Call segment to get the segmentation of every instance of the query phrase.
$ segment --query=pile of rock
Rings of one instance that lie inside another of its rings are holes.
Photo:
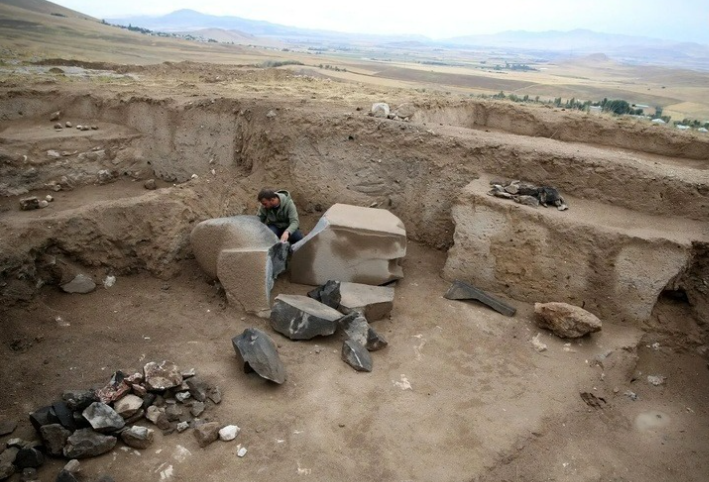
[[[59,121],[62,115],[62,111],[56,111],[51,113],[49,117],[50,122],[56,122],[53,126],[55,130],[60,130],[64,128],[72,128],[73,124],[69,121],[67,121],[63,124],[55,121]],[[92,130],[98,130],[99,128],[96,124],[92,125],[80,124],[76,126],[77,130],[85,131]]]
[[[14,472],[40,468],[47,456],[77,459],[98,456],[112,450],[120,439],[125,445],[137,449],[145,449],[154,442],[154,429],[135,424],[147,420],[166,435],[192,428],[199,444],[203,447],[220,437],[224,440],[233,440],[240,430],[236,425],[224,426],[206,419],[202,416],[210,404],[218,404],[222,401],[220,389],[197,377],[194,369],[182,371],[171,361],[158,362],[151,362],[145,365],[142,373],[127,375],[120,371],[115,372],[107,385],[97,390],[67,390],[62,395],[62,399],[30,413],[30,421],[41,439],[30,441],[11,439],[7,444],[7,449],[0,454],[0,481],[10,477]],[[69,482],[77,479],[66,469],[59,474],[57,481]]]
[[[488,195],[512,200],[518,203],[534,207],[541,205],[545,207],[550,205],[555,206],[561,211],[567,210],[568,206],[563,199],[556,188],[548,186],[537,186],[530,183],[517,180],[511,181],[502,181],[494,180],[490,182],[492,187]]]
[[[371,327],[369,323],[389,315],[393,307],[394,288],[331,280],[308,293],[308,296],[294,295],[280,295],[276,297],[270,316],[271,325],[274,330],[292,340],[308,340],[318,336],[331,336],[339,330],[345,335],[340,358],[356,370],[372,372],[373,362],[369,352],[379,350],[387,346],[387,341]],[[285,370],[278,356],[274,343],[263,331],[251,328],[232,340],[236,353],[246,372],[256,371],[262,377],[280,384],[286,380]]]
[[[20,206],[20,210],[26,211],[31,210],[46,208],[49,204],[49,203],[54,201],[53,196],[48,195],[42,200],[35,196],[24,198],[19,199]]]

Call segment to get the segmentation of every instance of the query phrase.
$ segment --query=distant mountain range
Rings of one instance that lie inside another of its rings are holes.
[[[646,64],[709,70],[709,46],[700,44],[614,34],[606,34],[583,29],[568,31],[551,31],[543,32],[511,31],[490,35],[472,35],[439,40],[433,40],[421,35],[382,35],[352,34],[333,31],[307,29],[230,16],[216,16],[204,14],[193,10],[183,9],[159,17],[141,16],[128,18],[106,19],[112,24],[131,25],[161,32],[186,32],[219,29],[236,32],[245,38],[252,36],[293,43],[314,43],[318,42],[400,48],[490,48],[529,53],[546,59],[564,56],[583,56],[596,53],[603,53],[618,61],[633,64]]]

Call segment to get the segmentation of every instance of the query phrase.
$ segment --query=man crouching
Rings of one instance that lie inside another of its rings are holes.
[[[283,242],[296,243],[302,239],[303,235],[299,228],[299,219],[296,207],[288,191],[284,190],[275,191],[268,189],[262,189],[258,194],[258,200],[261,205],[258,211],[258,215],[261,221]]]

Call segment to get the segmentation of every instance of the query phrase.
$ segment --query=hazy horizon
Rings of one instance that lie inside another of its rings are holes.
[[[482,6],[459,5],[451,0],[441,0],[432,8],[425,9],[399,0],[381,1],[361,0],[354,5],[335,4],[321,0],[303,0],[297,4],[283,0],[266,0],[245,4],[226,4],[213,0],[156,0],[152,2],[125,0],[119,4],[89,0],[55,0],[53,3],[99,18],[125,18],[144,15],[159,16],[183,9],[189,9],[210,15],[233,16],[296,27],[352,33],[391,35],[422,35],[434,39],[522,30],[531,32],[562,31],[585,29],[601,33],[629,35],[709,44],[709,3],[705,0],[678,0],[669,9],[665,0],[626,0],[620,6],[616,0],[539,0],[533,4],[520,0],[502,0]]]

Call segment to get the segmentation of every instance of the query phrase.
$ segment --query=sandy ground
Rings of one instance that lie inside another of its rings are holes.
[[[87,475],[107,473],[119,480],[170,480],[232,480],[236,472],[241,480],[376,480],[524,480],[703,481],[709,473],[707,436],[709,380],[706,364],[696,356],[674,353],[665,347],[641,348],[637,382],[611,387],[591,361],[599,353],[635,343],[642,334],[634,329],[610,326],[591,338],[568,344],[545,333],[539,338],[550,347],[544,353],[534,351],[530,339],[539,332],[530,321],[531,307],[517,302],[518,315],[508,319],[480,305],[442,299],[448,284],[438,276],[446,257],[442,254],[411,242],[405,265],[406,278],[397,284],[395,308],[390,318],[374,323],[391,344],[385,350],[373,353],[374,371],[369,374],[356,373],[339,359],[340,336],[295,343],[271,331],[266,320],[247,315],[228,305],[193,260],[183,262],[179,276],[167,282],[145,275],[119,277],[115,286],[86,295],[67,295],[47,286],[34,304],[9,310],[2,329],[3,386],[0,418],[23,421],[14,436],[32,436],[25,414],[56,399],[64,389],[101,386],[115,369],[138,370],[146,361],[169,359],[186,368],[190,367],[222,389],[224,402],[207,410],[208,418],[243,428],[235,443],[220,442],[201,450],[190,431],[162,437],[144,452],[116,448],[113,453],[83,462]],[[288,372],[288,381],[281,387],[240,371],[229,339],[252,325],[271,332]],[[303,294],[309,288],[279,280],[275,292]],[[587,391],[605,399],[601,409],[588,407],[579,393]],[[646,373],[667,376],[667,385],[655,388],[645,381]],[[41,469],[42,480],[51,481],[62,462],[56,461]],[[245,458],[236,457],[237,443],[249,449]],[[629,389],[639,394],[636,402],[623,394]],[[66,327],[54,320],[60,315]]]

